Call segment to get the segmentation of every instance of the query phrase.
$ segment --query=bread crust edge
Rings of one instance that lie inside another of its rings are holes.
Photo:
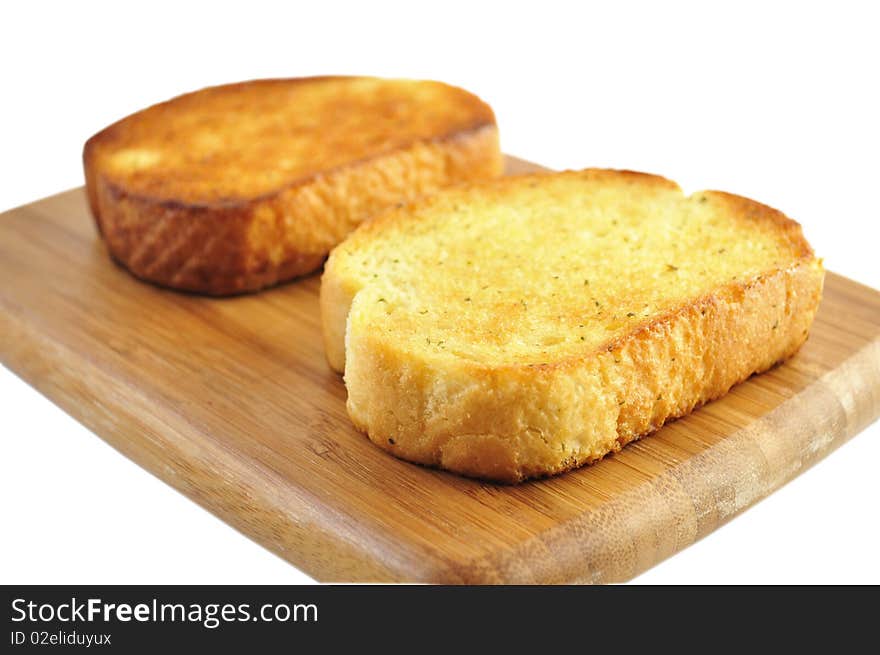
[[[792,247],[793,261],[786,267],[765,271],[748,279],[734,280],[673,310],[657,316],[595,350],[552,362],[491,367],[463,361],[452,370],[434,370],[432,364],[383,342],[380,334],[350,327],[349,316],[360,286],[330,259],[321,282],[321,306],[325,351],[331,368],[345,374],[348,412],[356,428],[381,448],[402,459],[474,477],[507,483],[556,474],[597,460],[660,428],[663,424],[727,393],[733,386],[792,357],[805,342],[821,298],[824,270],[795,220],[761,203],[725,192],[701,192],[729,205],[742,220],[770,220]],[[547,406],[583,407],[581,419],[570,416],[562,437],[540,420]],[[399,212],[392,212],[356,232],[354,238],[366,238]],[[436,392],[437,387],[454,387],[454,404]],[[650,183],[678,187],[664,178],[645,176]],[[688,341],[680,335],[699,334]],[[664,394],[666,389],[679,389],[678,393]]]
[[[410,144],[403,148],[312,175],[275,192],[258,197],[226,203],[200,204],[134,194],[113,182],[99,170],[92,152],[101,132],[87,142],[83,153],[87,198],[99,232],[112,258],[136,277],[165,287],[215,296],[222,296],[253,292],[319,269],[330,250],[360,223],[387,208],[463,181],[496,177],[502,173],[503,161],[496,124],[488,123]]]
[[[639,328],[595,353],[553,364],[490,369],[465,364],[452,371],[439,371],[384,343],[372,333],[349,333],[345,380],[349,394],[347,408],[354,425],[379,447],[402,459],[478,478],[507,483],[557,474],[598,460],[704,404],[723,396],[735,385],[792,357],[805,342],[821,296],[824,273],[818,260],[807,257],[791,267],[723,287]],[[547,422],[547,407],[567,407],[560,423]],[[437,394],[437,388],[455,389],[451,399]],[[447,378],[438,388],[437,376]]]

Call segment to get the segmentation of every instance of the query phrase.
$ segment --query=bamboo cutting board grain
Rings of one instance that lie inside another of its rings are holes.
[[[317,298],[320,278],[314,276],[256,295],[221,300],[180,294],[140,283],[112,264],[94,230],[81,188],[0,214],[0,361],[126,455],[249,536],[322,581],[382,580],[457,583],[608,582],[628,579],[701,538],[835,449],[880,415],[880,293],[831,273],[810,339],[794,360],[737,387],[728,395],[597,464],[554,478],[511,487],[482,483],[399,461],[372,445],[348,423],[343,382],[326,366],[321,345]],[[525,170],[532,165],[510,159],[510,169]]]

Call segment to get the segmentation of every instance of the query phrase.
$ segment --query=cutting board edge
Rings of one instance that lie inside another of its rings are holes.
[[[807,408],[815,409],[818,403],[823,403],[820,409],[839,418],[828,421],[832,425],[844,422],[846,427],[826,438],[819,429],[807,445],[807,454],[795,467],[782,469],[783,475],[777,477],[769,476],[760,488],[749,491],[747,497],[740,497],[730,512],[721,516],[693,538],[677,545],[671,552],[654,555],[647,564],[614,574],[613,566],[596,567],[596,573],[583,572],[586,559],[599,559],[617,544],[598,544],[598,552],[584,553],[559,543],[553,544],[555,552],[565,552],[569,554],[567,570],[558,583],[620,583],[629,581],[699,541],[772,494],[823,460],[880,418],[880,335],[851,356],[839,367],[829,372],[753,424],[726,438],[722,445],[714,446],[734,449],[731,442],[740,436],[745,439],[763,423],[770,427],[781,414]],[[700,469],[700,461],[711,460],[713,447],[678,466],[671,468],[662,475],[645,483],[639,488],[648,489],[663,483],[662,478],[673,478],[682,475],[681,466]],[[582,514],[552,528],[552,532],[567,531],[580,535],[593,518],[588,514]],[[739,467],[727,470],[728,477],[734,481],[746,476],[754,463],[744,458],[734,463]],[[786,423],[791,434],[808,430],[812,422],[805,418],[800,426]],[[849,384],[856,369],[868,377],[864,384],[854,385]],[[650,533],[633,536],[633,541],[650,542]],[[505,577],[505,582],[520,582],[515,573]],[[852,401],[847,408],[838,401],[842,397],[849,397]],[[627,500],[618,497],[616,506],[625,507]],[[547,547],[548,539],[546,534],[539,537]],[[631,557],[625,562],[636,562],[639,558]],[[606,533],[622,533],[611,528]],[[778,427],[772,431],[777,435],[781,432]]]
[[[411,567],[412,552],[391,553],[385,544],[366,544],[362,536],[348,530],[329,533],[306,515],[323,510],[313,497],[306,503],[278,503],[276,497],[251,484],[241,490],[241,496],[206,493],[199,487],[198,473],[189,466],[170,468],[167,462],[143,451],[143,442],[156,439],[140,432],[135,440],[130,432],[123,437],[114,433],[113,424],[120,423],[118,415],[112,420],[103,419],[74,397],[70,388],[52,382],[46,372],[59,362],[71,357],[79,358],[78,370],[89,370],[82,378],[94,382],[96,377],[107,378],[101,384],[120,385],[118,381],[90,363],[87,358],[42,335],[30,332],[23,321],[16,325],[13,312],[5,311],[0,316],[0,333],[6,343],[18,342],[18,348],[0,350],[0,362],[123,455],[194,502],[212,513],[241,533],[320,581],[409,582],[478,584],[535,582],[532,572],[522,568],[523,559],[515,552],[499,559],[490,558],[460,562],[449,561],[433,569]],[[847,423],[847,429],[816,452],[808,463],[771,485],[687,543],[681,543],[671,552],[657,555],[645,566],[606,576],[598,566],[594,574],[584,561],[592,555],[570,545],[556,551],[570,554],[566,562],[553,573],[555,583],[599,583],[628,581],[704,537],[819,462],[880,417],[880,336],[846,359],[843,367],[855,366],[878,372],[874,385],[866,384],[837,391],[852,396],[854,405],[863,409],[854,413],[862,419]],[[231,509],[256,496],[264,497],[263,505],[275,507],[279,514],[287,512],[287,523],[299,527],[286,539],[256,535],[253,524]],[[210,456],[200,455],[199,461],[232,473],[237,463],[234,457],[220,448],[213,448]],[[583,513],[555,527],[553,531],[574,531],[579,533],[592,518]],[[161,446],[171,452],[180,452],[179,440],[190,440],[183,431],[173,430],[173,438],[161,437]],[[840,374],[836,368],[800,392],[801,396],[831,375]],[[133,425],[144,420],[135,412],[128,412],[125,418]],[[596,551],[591,557],[601,557],[609,546],[592,544]],[[289,544],[298,540],[304,549],[292,552]],[[126,394],[143,393],[129,384],[125,389]],[[264,482],[268,488],[272,483],[272,474],[266,471]],[[542,532],[531,540],[548,540],[548,535]],[[306,510],[303,515],[290,514],[295,509]],[[340,567],[340,560],[349,561],[348,566]],[[531,542],[519,544],[527,551]],[[332,559],[327,558],[327,551],[335,552]],[[375,556],[380,547],[382,557]]]
[[[230,508],[230,504],[199,489],[196,481],[182,478],[179,471],[172,472],[166,462],[153,458],[147,462],[131,453],[144,445],[114,434],[111,427],[119,419],[103,421],[87,415],[89,410],[56,383],[47,382],[46,374],[53,364],[51,354],[67,347],[29,329],[26,321],[13,310],[0,293],[0,342],[19,339],[32,349],[27,355],[12,349],[0,349],[0,362],[126,457],[213,513],[240,532],[320,580],[337,581],[402,581],[486,583],[535,581],[532,570],[498,568],[489,559],[463,562],[444,561],[433,567],[417,566],[415,550],[404,547],[395,552],[387,551],[387,542],[370,542],[340,523],[334,524],[340,530],[309,539],[303,537],[311,529],[321,529],[320,525],[309,521],[307,515],[321,509],[320,505],[301,506],[302,516],[291,516],[291,506],[267,501],[298,524],[297,532],[287,541],[257,536],[253,525]],[[855,405],[864,407],[857,415],[859,420],[847,421],[845,431],[833,439],[804,466],[751,500],[695,538],[641,567],[635,567],[618,575],[596,576],[585,574],[576,550],[569,553],[572,564],[567,572],[557,568],[553,573],[553,582],[612,582],[630,579],[705,536],[815,464],[880,417],[880,338],[880,334],[844,362],[872,370],[876,375],[873,383],[842,391],[855,399]],[[228,451],[215,445],[213,461],[232,470],[238,464]],[[873,293],[879,293],[870,287],[829,272],[829,275]],[[35,202],[50,201],[62,196],[83,192],[80,186]],[[555,530],[584,521],[584,515],[578,515],[566,523],[555,526]],[[71,350],[67,356],[75,356],[88,367],[88,356]],[[292,552],[290,543],[302,542],[303,552]],[[272,480],[272,474],[266,470],[263,479],[268,486]],[[119,385],[119,380],[107,377],[107,383]],[[542,532],[529,541],[545,539]],[[97,367],[92,366],[96,374],[107,375]],[[327,560],[328,548],[335,559]],[[4,217],[14,209],[0,214],[0,222]],[[138,442],[151,438],[141,434]],[[137,421],[138,417],[132,413],[128,418]],[[836,368],[825,376],[839,372]],[[340,560],[348,562],[340,567]],[[184,439],[193,439],[181,433]]]
[[[187,457],[180,444],[193,441],[185,432],[165,423],[165,431],[147,435],[143,414],[127,410],[138,397],[149,398],[142,390],[112,378],[82,355],[56,342],[27,330],[23,321],[16,321],[11,312],[0,311],[0,342],[17,343],[17,348],[0,349],[0,363],[115,450],[144,470],[216,516],[246,537],[320,581],[401,582],[425,578],[424,566],[416,569],[406,564],[418,556],[403,549],[396,558],[398,566],[387,566],[390,554],[387,543],[375,544],[337,523],[338,532],[327,530],[326,517],[336,513],[312,496],[305,502],[279,502],[273,474],[263,469],[261,486],[248,483],[246,476],[239,476],[241,486],[224,494],[206,492],[200,484],[203,472],[213,467],[228,474],[220,477],[229,478],[239,464],[233,453],[211,442],[199,444],[199,457]],[[97,380],[125,391],[128,402],[122,416],[117,413],[113,418],[101,416],[101,404],[97,397],[78,395],[67,378],[57,383],[51,379],[51,369],[66,358],[78,359],[79,380],[88,380],[93,391]],[[292,532],[283,535],[259,534],[257,516],[251,522],[240,514],[240,507],[260,505],[273,508],[284,521],[265,520],[267,526],[287,525]],[[117,434],[118,424],[137,425],[139,430]],[[165,458],[159,458],[145,446],[151,444],[164,450]],[[309,517],[324,511],[324,526]],[[289,543],[301,542],[303,550],[291,550]],[[297,490],[308,496],[308,491],[298,486]],[[349,562],[341,568],[340,561]]]

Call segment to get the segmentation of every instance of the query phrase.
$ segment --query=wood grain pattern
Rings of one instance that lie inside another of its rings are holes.
[[[140,283],[110,262],[88,214],[83,189],[75,189],[0,215],[0,361],[127,456],[248,535],[320,580],[381,580],[456,583],[609,582],[627,580],[707,534],[838,447],[880,414],[880,293],[829,272],[825,296],[808,343],[792,361],[739,386],[726,396],[600,463],[552,479],[508,487],[479,482],[397,461],[354,431],[345,413],[343,381],[326,366],[322,351],[317,303],[319,279],[316,275],[257,295],[220,299],[178,294]],[[527,163],[511,161],[511,171],[532,168]]]

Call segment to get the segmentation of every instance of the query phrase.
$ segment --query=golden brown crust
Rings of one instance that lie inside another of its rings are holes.
[[[747,226],[751,222],[761,222],[773,224],[786,238],[795,256],[802,258],[810,258],[814,257],[814,251],[803,235],[802,228],[798,222],[792,219],[779,210],[745,197],[722,191],[710,190],[697,194],[722,201],[727,207],[731,215],[735,216]]]
[[[465,366],[455,376],[467,378],[452,399],[439,399],[429,364],[416,362],[375,336],[360,333],[350,338],[346,372],[349,413],[356,427],[380,447],[404,459],[476,477],[508,483],[560,473],[593,462],[704,404],[725,394],[734,385],[791,357],[805,341],[821,295],[822,272],[815,261],[804,261],[794,267],[722,289],[635,332],[602,353],[560,366],[551,365],[490,370],[479,366]],[[593,445],[586,451],[568,452],[558,435],[591,434]],[[423,409],[444,401],[442,425],[433,423]],[[547,407],[566,406],[565,417],[547,423]],[[790,320],[780,326],[775,304],[787,302]],[[399,416],[419,416],[415,423],[401,426]]]
[[[298,80],[267,80],[207,89],[146,109],[103,130],[87,141],[83,155],[88,199],[100,231],[113,258],[140,278],[170,287],[218,296],[253,291],[312,271],[320,266],[330,249],[360,222],[386,208],[463,181],[499,176],[502,164],[497,131],[491,109],[470,93],[443,85],[434,92],[456,106],[449,121],[428,123],[415,117],[407,138],[387,142],[379,126],[373,129],[380,145],[373,148],[372,141],[344,151],[310,143],[293,142],[326,168],[310,167],[294,161],[290,176],[267,189],[261,177],[225,187],[227,172],[218,165],[175,160],[171,166],[121,167],[114,158],[131,153],[160,153],[162,157],[177,156],[177,147],[186,148],[186,137],[171,132],[154,136],[149,132],[166,119],[173,123],[180,104],[200,100],[199,112],[215,93],[232,88],[246,101],[259,102],[265,86],[302,87],[331,80],[334,85],[329,101],[347,80],[358,85],[365,78],[313,78]],[[188,186],[180,171],[191,165],[195,182]],[[391,101],[410,92],[406,88],[393,90]],[[245,147],[240,157],[252,157]]]
[[[768,256],[765,269],[715,285],[711,291],[650,315],[620,335],[566,356],[531,362],[438,357],[427,348],[415,349],[389,337],[376,320],[376,298],[345,262],[359,263],[362,257],[351,257],[374,239],[385,239],[395,224],[411,226],[413,207],[386,214],[362,228],[333,254],[322,279],[321,301],[327,358],[334,369],[345,371],[349,413],[355,425],[379,446],[404,459],[472,476],[506,482],[551,475],[592,462],[728,391],[730,387],[792,356],[806,339],[820,299],[824,272],[797,224],[779,212],[754,201],[719,192],[701,192],[685,202],[723,204],[722,212],[741,225],[736,234],[746,240],[769,231],[774,242],[784,244],[778,254]],[[643,187],[677,190],[675,183],[654,176],[612,171],[589,171],[554,175],[571,180],[631,180]],[[490,193],[506,193],[542,180],[539,175],[477,185]],[[449,198],[466,202],[466,190],[454,190],[419,203],[419,209],[438,207],[434,214],[448,212]]]

